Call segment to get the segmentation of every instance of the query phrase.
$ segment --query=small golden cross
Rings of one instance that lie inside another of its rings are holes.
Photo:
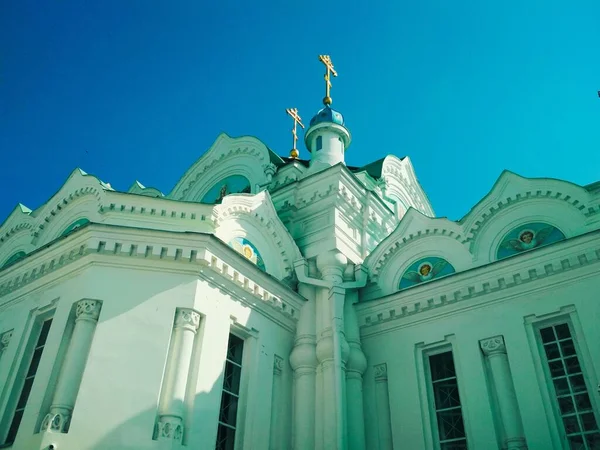
[[[298,114],[298,108],[287,108],[286,110],[287,114],[293,118],[294,122],[294,126],[292,130],[293,138],[293,147],[290,153],[290,157],[295,159],[298,158],[299,154],[298,150],[296,149],[297,135],[297,127],[298,123],[304,130],[305,127],[302,122],[301,118]]]
[[[330,94],[330,90],[332,85],[331,80],[330,74],[337,78],[337,73],[334,68],[333,64],[329,55],[319,55],[319,59],[326,67],[326,72],[324,78],[326,82],[326,94],[322,102],[326,105],[331,105],[332,101]]]

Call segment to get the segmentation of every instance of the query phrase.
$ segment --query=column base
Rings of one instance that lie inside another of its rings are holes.
[[[45,431],[59,433],[67,433],[70,425],[71,415],[71,409],[62,407],[58,407],[52,406],[49,413],[45,417],[39,430],[43,432]]]
[[[165,415],[160,417],[155,427],[155,440],[171,440],[181,444],[183,433],[183,428],[182,419],[177,416],[169,416]]]

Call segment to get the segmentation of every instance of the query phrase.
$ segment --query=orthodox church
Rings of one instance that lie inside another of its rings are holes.
[[[409,158],[391,155],[360,168],[345,165],[345,155],[353,139],[341,113],[331,108],[331,77],[337,75],[328,56],[320,56],[325,68],[326,92],[323,108],[310,120],[303,138],[311,158],[301,160],[295,145],[290,157],[281,157],[256,138],[221,135],[166,194],[137,182],[125,193],[76,168],[57,193],[33,211],[20,203],[0,227],[0,447],[16,450],[61,449],[380,450],[600,449],[600,325],[600,182],[585,186],[554,179],[528,179],[505,170],[488,193],[459,221],[436,217]],[[295,125],[303,126],[296,109],[289,109]]]

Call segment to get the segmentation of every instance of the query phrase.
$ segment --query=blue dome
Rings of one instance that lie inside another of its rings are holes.
[[[327,106],[322,109],[312,118],[310,122],[310,126],[317,125],[317,124],[326,122],[333,123],[341,125],[344,125],[344,120],[342,114],[334,110],[328,106]]]

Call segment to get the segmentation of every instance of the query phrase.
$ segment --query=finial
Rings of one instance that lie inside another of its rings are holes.
[[[337,78],[337,73],[334,69],[333,64],[329,55],[319,55],[319,59],[326,67],[326,72],[324,78],[326,82],[326,94],[323,100],[323,104],[327,106],[331,105],[332,101],[330,94],[330,90],[332,85],[331,80],[330,74]]]
[[[297,135],[297,127],[298,123],[304,130],[305,127],[302,122],[301,118],[298,114],[298,108],[287,108],[286,113],[292,117],[294,121],[294,125],[292,130],[293,140],[293,147],[290,153],[290,157],[294,159],[298,158],[299,154],[298,150],[296,149]]]

